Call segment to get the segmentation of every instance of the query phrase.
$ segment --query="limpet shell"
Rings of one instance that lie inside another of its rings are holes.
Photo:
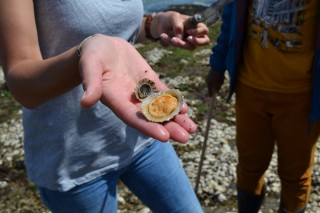
[[[137,85],[135,89],[135,94],[137,99],[141,101],[147,97],[151,94],[156,90],[156,87],[154,82],[147,78],[143,78],[145,79],[140,80]]]
[[[183,96],[181,92],[179,90],[175,89],[170,89],[165,91],[153,93],[146,98],[142,101],[141,110],[141,111],[146,118],[148,120],[154,122],[162,122],[171,120],[173,117],[179,113],[181,108],[183,104]]]

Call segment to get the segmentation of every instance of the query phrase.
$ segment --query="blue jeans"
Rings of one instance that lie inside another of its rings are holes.
[[[54,191],[39,187],[41,198],[44,204],[54,213],[117,213],[117,183],[119,179],[146,205],[155,213],[159,212],[168,213],[199,213],[203,212],[197,198],[181,164],[170,142],[164,143],[157,141],[146,148],[138,154],[128,166],[117,171],[111,172],[104,175],[89,182],[76,187],[66,192]]]

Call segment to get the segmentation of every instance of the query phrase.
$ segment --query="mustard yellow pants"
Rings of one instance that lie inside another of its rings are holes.
[[[278,174],[281,181],[281,203],[288,211],[296,211],[305,207],[309,199],[311,183],[311,175],[314,158],[315,145],[320,132],[320,122],[317,122],[310,126],[308,119],[310,110],[311,92],[305,92],[298,94],[286,94],[263,91],[252,88],[238,82],[236,93],[236,107],[237,147],[239,154],[239,162],[237,168],[237,183],[239,188],[244,191],[257,195],[261,194],[264,184],[264,175],[269,165],[276,144],[277,147],[278,161]]]

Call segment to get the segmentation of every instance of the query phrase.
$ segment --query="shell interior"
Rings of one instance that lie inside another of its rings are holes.
[[[154,82],[146,78],[145,78],[138,82],[138,83],[135,89],[135,94],[137,99],[141,101],[147,97],[151,94],[156,90],[156,87]]]
[[[179,90],[175,89],[170,89],[165,91],[154,93],[150,95],[142,101],[141,110],[144,115],[149,121],[158,122],[162,122],[171,120],[173,117],[179,113],[183,103],[183,96]]]

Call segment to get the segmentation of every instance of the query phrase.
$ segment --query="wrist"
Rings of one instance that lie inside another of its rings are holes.
[[[155,37],[152,35],[151,28],[152,30],[151,25],[153,24],[154,18],[156,14],[154,13],[151,15],[149,15],[145,16],[144,31],[145,29],[145,37],[150,40],[155,42],[161,39],[159,38],[161,37]]]
[[[79,57],[81,56],[81,52],[83,44],[89,39],[94,36],[92,35],[90,36],[89,36],[82,40],[78,46],[77,47],[77,52],[76,52]]]

